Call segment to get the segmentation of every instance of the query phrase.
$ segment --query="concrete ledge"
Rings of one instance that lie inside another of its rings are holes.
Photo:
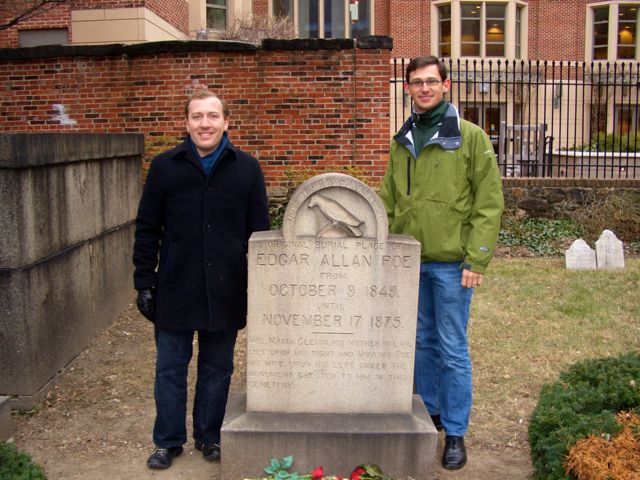
[[[252,412],[246,412],[246,393],[230,396],[222,429],[222,451],[221,480],[237,480],[262,476],[262,470],[269,462],[270,458],[293,455],[294,463],[291,472],[307,473],[321,465],[328,474],[347,475],[359,464],[368,463],[376,464],[388,475],[397,480],[432,479],[437,445],[437,433],[419,396],[413,396],[412,414],[316,414]]]
[[[7,347],[0,349],[0,363],[3,367],[3,373],[0,377],[0,394],[18,398],[10,400],[12,408],[28,409],[36,405],[51,386],[50,380],[74,358],[100,333],[105,330],[133,298],[131,251],[135,226],[131,223],[120,228],[24,269],[0,269],[0,305],[4,306],[0,314],[0,344]]]
[[[0,396],[0,441],[7,440],[11,438],[13,434],[13,424],[11,416],[11,408],[9,404],[9,397],[4,396]]]

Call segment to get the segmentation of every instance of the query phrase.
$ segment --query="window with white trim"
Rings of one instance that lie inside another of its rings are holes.
[[[372,26],[373,20],[373,0],[270,0],[271,16],[289,17],[295,25],[298,37],[303,38],[356,38],[373,34]]]
[[[225,30],[227,27],[227,15],[228,11],[227,0],[207,0],[206,5],[206,20],[208,29]]]
[[[438,45],[438,55],[445,57],[493,57],[522,58],[525,41],[524,37],[526,28],[526,4],[518,0],[469,1],[465,0],[437,0],[432,3],[434,37],[432,43]]]
[[[619,2],[609,1],[588,6],[588,15],[586,55],[587,60],[604,60],[608,61],[623,60],[640,60],[640,41],[638,37],[638,31],[640,20],[640,2]]]

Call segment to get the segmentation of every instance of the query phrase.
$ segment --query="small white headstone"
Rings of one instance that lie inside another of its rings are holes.
[[[623,242],[619,240],[613,232],[609,230],[604,230],[600,237],[596,242],[596,247],[597,269],[613,269],[624,268],[624,257]]]
[[[596,252],[582,239],[577,239],[572,244],[570,248],[565,252],[565,261],[567,269],[583,270],[586,269],[595,269],[597,265],[596,262]]]

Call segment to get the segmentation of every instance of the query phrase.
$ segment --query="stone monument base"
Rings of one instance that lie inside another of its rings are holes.
[[[246,394],[236,394],[230,396],[222,429],[221,480],[239,480],[268,476],[263,471],[272,457],[280,459],[289,455],[293,455],[294,463],[289,472],[308,473],[322,465],[326,474],[348,476],[358,464],[375,464],[395,480],[421,480],[432,479],[438,434],[419,396],[413,397],[411,414],[327,414],[246,412]]]

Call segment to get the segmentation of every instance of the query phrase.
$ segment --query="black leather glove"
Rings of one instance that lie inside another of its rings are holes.
[[[138,293],[136,303],[138,309],[142,315],[152,322],[154,322],[155,308],[155,289],[151,288],[146,289],[142,289],[138,290]]]

